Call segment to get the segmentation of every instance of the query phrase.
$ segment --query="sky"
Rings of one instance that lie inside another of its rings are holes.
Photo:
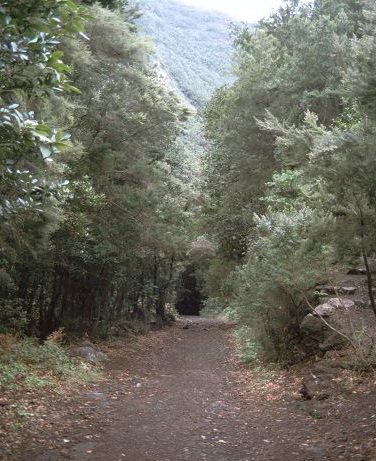
[[[250,22],[256,22],[263,17],[268,15],[273,11],[283,4],[283,0],[208,0],[178,0],[182,3],[185,3],[204,9],[220,11],[229,15],[238,20]]]

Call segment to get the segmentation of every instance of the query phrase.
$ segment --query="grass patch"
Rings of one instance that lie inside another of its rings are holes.
[[[38,344],[37,340],[27,338],[8,346],[0,345],[0,387],[4,390],[26,388],[30,389],[35,388],[42,388],[52,386],[64,381],[73,381],[75,382],[92,380],[99,377],[100,373],[97,368],[82,361],[76,358],[70,357],[60,345],[47,343],[42,345]]]

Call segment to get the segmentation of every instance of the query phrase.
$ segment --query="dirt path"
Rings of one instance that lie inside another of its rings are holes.
[[[119,350],[110,363],[107,378],[62,402],[57,402],[51,412],[58,413],[54,423],[48,418],[40,421],[43,434],[28,437],[17,455],[17,461],[60,461],[69,459],[75,461],[252,461],[376,460],[371,453],[375,431],[376,397],[368,392],[359,395],[353,394],[326,407],[320,407],[321,417],[312,417],[315,403],[303,403],[286,392],[286,398],[281,394],[282,390],[298,386],[286,377],[280,381],[268,384],[271,390],[265,394],[262,388],[253,385],[234,360],[233,347],[227,325],[214,320],[190,318],[165,331],[140,340],[134,345],[128,345],[126,350]],[[190,328],[183,328],[187,321]]]

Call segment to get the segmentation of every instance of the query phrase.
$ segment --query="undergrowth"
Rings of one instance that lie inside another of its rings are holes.
[[[258,344],[253,338],[254,333],[250,327],[238,327],[234,332],[234,337],[236,345],[237,355],[238,359],[243,363],[247,365],[247,369],[249,373],[249,376],[252,376],[252,384],[257,387],[262,387],[267,383],[271,382],[277,376],[280,369],[277,363],[265,359],[262,348]]]
[[[34,339],[26,338],[12,344],[7,341],[0,341],[0,389],[4,390],[28,388],[39,388],[52,386],[65,381],[77,382],[91,380],[99,376],[99,371],[93,366],[83,362],[76,358],[70,357],[60,345],[46,343],[41,345]]]
[[[257,344],[252,338],[253,334],[251,329],[247,327],[238,327],[234,332],[234,336],[236,343],[237,355],[240,361],[247,364],[254,363],[260,359],[260,348]]]

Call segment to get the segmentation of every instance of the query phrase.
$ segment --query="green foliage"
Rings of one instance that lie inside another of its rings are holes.
[[[66,74],[71,70],[62,60],[63,53],[56,48],[62,37],[73,36],[84,33],[83,20],[88,18],[85,8],[70,0],[49,0],[44,2],[36,1],[26,4],[21,0],[3,1],[0,11],[0,16],[2,43],[0,51],[2,57],[0,70],[1,80],[1,96],[8,100],[9,94],[16,90],[20,89],[38,97],[59,90],[71,90]]]
[[[248,364],[256,362],[259,358],[259,345],[252,339],[253,333],[251,329],[247,327],[243,326],[235,329],[234,335],[237,345],[238,356],[241,361]]]
[[[223,309],[240,323],[246,361],[261,355],[281,360],[294,356],[299,344],[299,323],[307,311],[306,295],[334,260],[346,260],[375,253],[376,161],[374,151],[376,128],[374,63],[376,11],[372,2],[322,0],[313,2],[287,1],[284,7],[253,29],[246,26],[234,27],[234,82],[227,74],[229,58],[228,18],[212,13],[205,13],[169,0],[141,2],[145,13],[138,23],[156,41],[157,53],[153,55],[150,42],[137,33],[138,7],[107,0],[101,2],[62,0],[26,2],[4,2],[0,8],[0,198],[0,317],[3,332],[19,332],[44,337],[63,324],[76,333],[86,332],[100,338],[113,334],[114,325],[143,329],[170,321],[166,308],[176,300],[177,281],[188,257],[195,258],[191,243],[199,233],[204,234],[213,255],[195,261],[207,295],[206,310]],[[59,349],[24,342],[14,348],[3,365],[5,382],[13,382],[26,373],[29,386],[45,386],[42,363],[52,368],[56,376],[66,376],[74,366]],[[215,87],[219,87],[203,111],[205,136],[204,140],[200,116],[184,107],[168,82],[193,106],[201,108]]]
[[[262,347],[264,356],[275,361],[292,357],[299,342],[299,324],[308,311],[303,295],[310,290],[325,273],[326,265],[331,262],[332,252],[330,246],[323,239],[323,228],[327,233],[331,223],[327,216],[319,216],[311,210],[302,208],[301,211],[272,213],[255,218],[256,225],[253,237],[249,247],[249,256],[247,262],[232,275],[236,295],[231,304],[233,314],[240,324],[253,328],[253,339]]]
[[[296,355],[299,344],[299,324],[308,310],[305,298],[334,260],[350,260],[362,253],[365,257],[375,251],[375,173],[376,160],[373,147],[375,132],[373,59],[375,51],[375,7],[367,2],[325,0],[307,3],[291,0],[275,14],[261,22],[254,34],[246,28],[235,29],[235,48],[237,80],[232,85],[217,91],[205,110],[206,132],[213,145],[206,159],[204,191],[207,195],[204,224],[218,250],[206,273],[206,289],[211,296],[220,296],[222,304],[227,304],[240,324],[250,328],[249,339],[261,347],[261,353],[272,359],[284,360]],[[212,280],[217,280],[217,293],[211,289]]]
[[[272,180],[266,184],[267,187],[266,196],[261,199],[273,209],[279,210],[292,211],[297,209],[302,206],[304,206],[308,198],[304,191],[306,188],[304,183],[302,180],[302,172],[299,170],[283,170],[279,173],[275,173],[272,177]]]
[[[73,358],[69,357],[62,347],[55,344],[49,344],[39,345],[35,340],[25,339],[14,345],[7,351],[2,354],[0,365],[0,385],[3,389],[18,388],[27,388],[44,387],[54,385],[59,381],[66,380],[89,380],[97,376],[97,372],[89,366]]]
[[[11,301],[10,300],[4,303],[1,308],[0,315],[0,333],[5,333],[14,334],[20,331],[24,331],[27,325],[27,316],[23,306],[22,300],[16,299]]]
[[[69,0],[51,1],[21,9],[19,2],[6,3],[1,12],[7,25],[2,33],[8,52],[15,41],[24,44],[26,59],[16,57],[4,62],[2,124],[0,128],[1,156],[0,246],[1,277],[6,283],[1,285],[0,309],[5,331],[17,331],[44,337],[63,324],[77,333],[88,332],[100,338],[110,334],[112,325],[123,319],[150,322],[156,317],[162,323],[167,320],[164,304],[173,301],[175,282],[189,239],[188,217],[190,212],[186,206],[190,193],[173,163],[173,147],[186,112],[176,97],[161,84],[150,62],[150,45],[136,33],[134,22],[137,10],[124,4],[122,10],[109,11],[114,5],[107,2],[105,9],[97,4],[87,9]],[[19,87],[11,87],[13,73],[19,74]],[[182,157],[179,169],[185,170]]]
[[[52,223],[58,215],[50,208],[54,200],[53,190],[59,180],[51,164],[56,156],[70,147],[69,137],[62,130],[43,120],[40,108],[46,100],[54,97],[55,93],[75,90],[69,83],[68,76],[70,69],[63,61],[63,53],[57,48],[63,38],[82,34],[84,29],[83,21],[88,18],[85,8],[69,0],[52,0],[44,3],[37,1],[27,5],[21,1],[3,2],[0,11],[1,32],[0,103],[0,238],[1,253],[0,260],[4,276],[9,281],[3,295],[15,295],[17,280],[17,264],[24,256],[33,257],[42,238],[50,214]],[[5,309],[9,309],[10,303],[4,300]]]

